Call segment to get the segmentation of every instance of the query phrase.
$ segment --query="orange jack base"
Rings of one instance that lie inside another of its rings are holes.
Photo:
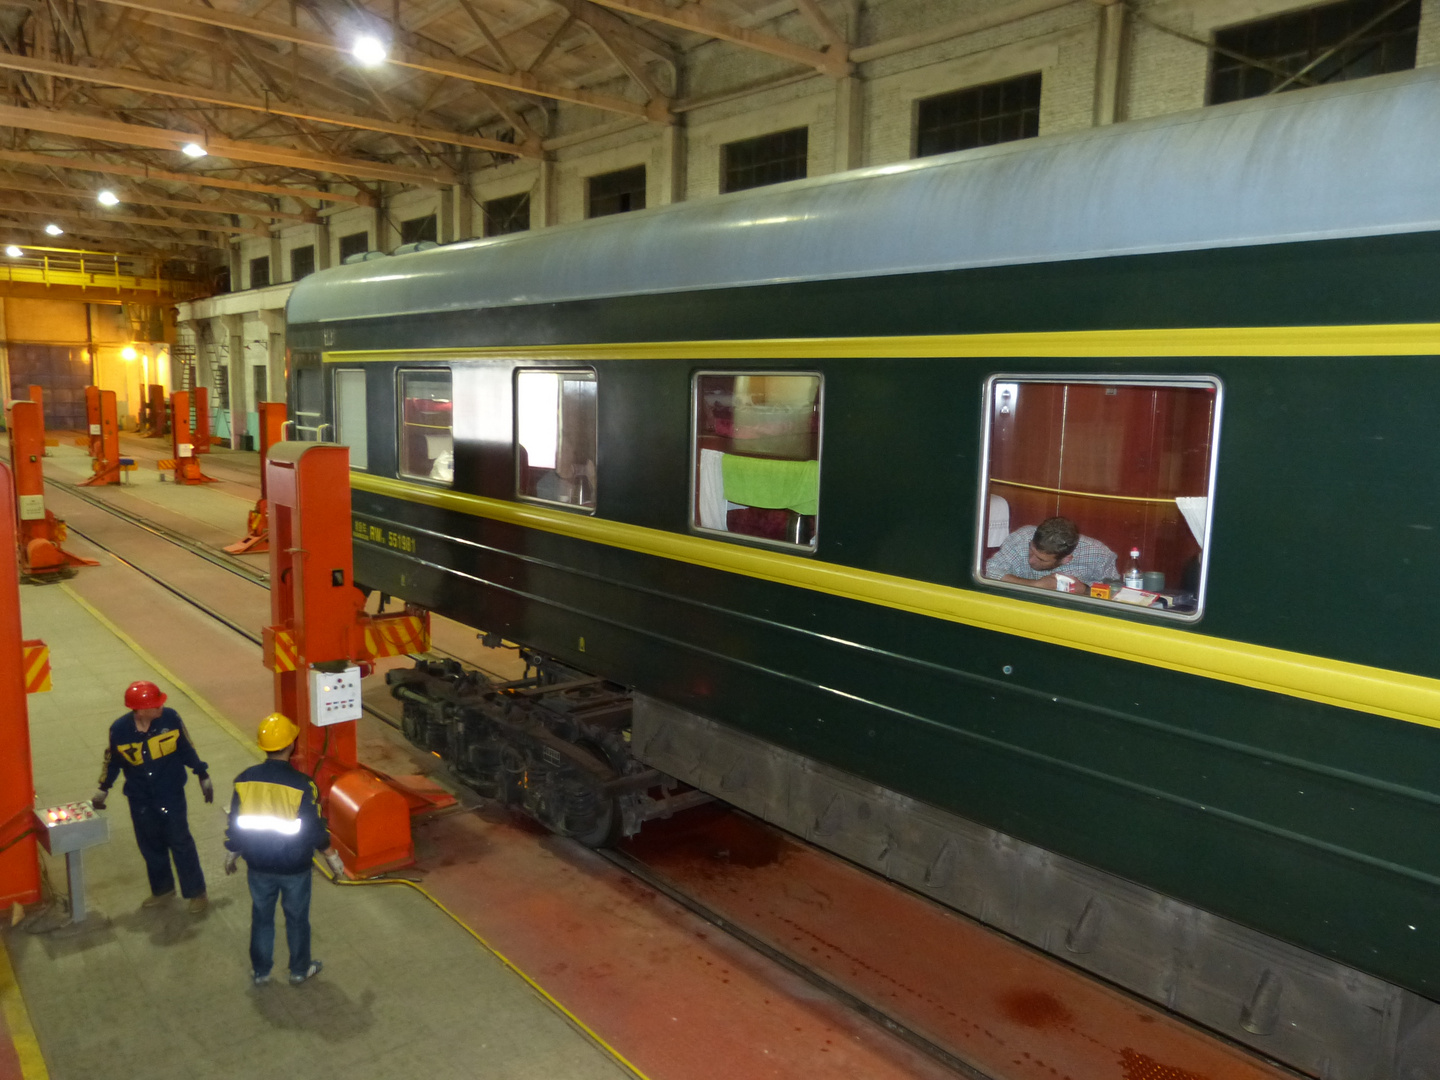
[[[414,864],[414,852],[410,824],[410,808],[405,798],[377,775],[363,768],[353,770],[338,777],[331,786],[328,799],[328,817],[333,842],[348,871],[357,877],[365,877]]]

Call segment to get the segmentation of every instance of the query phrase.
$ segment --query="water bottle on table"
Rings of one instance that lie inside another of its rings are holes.
[[[1143,575],[1140,565],[1140,551],[1138,547],[1133,547],[1130,552],[1130,560],[1124,572],[1123,580],[1125,587],[1138,590],[1143,589]]]

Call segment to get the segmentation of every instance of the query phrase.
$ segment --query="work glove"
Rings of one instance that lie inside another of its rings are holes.
[[[207,776],[199,780],[199,785],[206,803],[213,803],[214,799],[214,786],[212,780]]]
[[[226,875],[232,875],[237,872],[238,863],[240,856],[238,852],[227,852],[224,865]]]
[[[331,871],[333,876],[338,879],[344,879],[344,863],[338,853],[332,849],[324,853],[324,858]]]
[[[108,796],[108,791],[104,789],[98,789],[93,795],[91,800],[93,807],[97,810],[104,810]]]

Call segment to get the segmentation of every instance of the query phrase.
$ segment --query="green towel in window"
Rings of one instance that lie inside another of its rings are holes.
[[[788,509],[800,515],[815,515],[818,511],[818,460],[781,460],[725,454],[722,461],[725,498],[729,501],[755,507]]]

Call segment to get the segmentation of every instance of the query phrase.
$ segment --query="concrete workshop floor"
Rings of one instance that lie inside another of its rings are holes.
[[[312,914],[315,956],[325,961],[325,972],[297,989],[282,979],[258,990],[250,985],[248,956],[249,899],[243,872],[225,877],[221,842],[231,777],[257,759],[247,737],[178,687],[171,676],[113,632],[68,584],[22,588],[25,633],[50,643],[55,690],[29,698],[38,806],[89,797],[96,784],[108,724],[121,712],[123,687],[136,678],[154,679],[168,692],[216,779],[217,804],[205,805],[192,782],[190,817],[212,900],[207,914],[192,917],[180,901],[153,910],[139,907],[149,890],[118,784],[109,806],[110,842],[86,853],[88,920],[81,926],[55,928],[56,915],[33,917],[4,932],[4,940],[50,1075],[58,1080],[203,1077],[379,1078],[414,1077],[613,1078],[627,1073],[425,897],[403,886],[335,888],[316,876]],[[178,614],[137,582],[134,603],[153,606],[158,622]],[[66,890],[63,858],[44,857],[48,880],[57,891]],[[277,942],[277,971],[284,973],[283,932]]]

